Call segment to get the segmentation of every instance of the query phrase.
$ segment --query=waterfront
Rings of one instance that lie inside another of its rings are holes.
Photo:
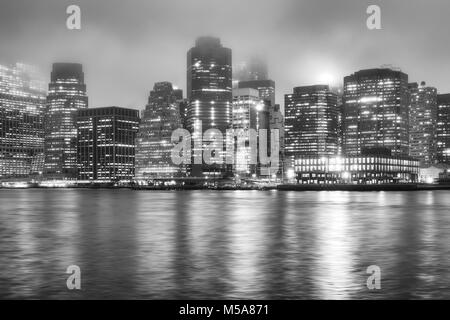
[[[266,191],[146,191],[95,189],[22,189],[0,191],[0,298],[116,298],[173,299],[181,298],[228,299],[307,299],[450,298],[450,200],[449,191],[369,192],[324,191],[320,192]],[[82,291],[69,291],[66,287],[68,265],[77,265],[81,268]],[[366,286],[366,267],[377,264],[381,269],[381,290],[369,291]]]

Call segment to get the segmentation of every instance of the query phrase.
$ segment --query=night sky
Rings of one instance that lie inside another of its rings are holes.
[[[446,0],[254,0],[70,0],[0,0],[0,65],[19,61],[39,65],[48,78],[52,62],[80,62],[84,64],[90,107],[114,105],[142,109],[150,91],[156,81],[169,81],[186,91],[186,53],[199,35],[219,36],[224,46],[232,48],[234,64],[256,52],[267,57],[270,77],[277,82],[277,103],[283,103],[283,95],[292,91],[292,87],[329,82],[334,85],[341,83],[344,76],[361,69],[390,64],[409,74],[411,81],[424,81],[437,88],[440,93],[450,92],[450,1]],[[66,7],[71,4],[79,4],[82,12],[82,29],[76,32],[66,29]],[[368,30],[366,26],[366,10],[369,4],[379,4],[382,11],[382,30]]]

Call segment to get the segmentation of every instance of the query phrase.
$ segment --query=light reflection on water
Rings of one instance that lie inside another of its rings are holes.
[[[52,190],[0,190],[0,298],[120,298],[169,299],[183,298],[202,299],[226,298],[269,299],[342,299],[413,298],[450,298],[450,196],[446,191],[408,192],[308,192],[206,191],[150,192],[126,190]],[[80,266],[82,274],[82,291],[66,290],[66,267],[74,264]],[[366,268],[371,265],[379,265],[382,273],[381,291],[369,291],[366,287]]]

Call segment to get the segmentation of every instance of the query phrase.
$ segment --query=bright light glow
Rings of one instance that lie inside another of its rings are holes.
[[[350,179],[350,173],[348,172],[343,172],[342,174],[342,178],[348,180],[346,179]]]
[[[336,81],[337,77],[332,74],[328,72],[324,72],[320,74],[319,73],[318,79],[317,79],[319,83],[324,84],[329,84],[327,85],[334,84],[338,81]]]
[[[288,179],[293,179],[295,177],[295,173],[293,169],[289,169],[288,171],[287,169],[286,175]]]
[[[382,101],[382,98],[378,97],[374,96],[376,97],[364,97],[359,100],[360,103],[366,103]]]
[[[7,188],[28,188],[29,186],[30,185],[26,182],[2,182],[1,185],[2,187]]]

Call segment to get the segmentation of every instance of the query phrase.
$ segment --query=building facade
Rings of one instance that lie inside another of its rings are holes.
[[[437,89],[433,87],[427,87],[424,81],[419,85],[416,83],[410,83],[409,86],[410,94],[409,117],[409,140],[410,156],[417,159],[425,166],[435,163],[437,155],[436,129],[437,121]]]
[[[233,89],[233,117],[232,126],[236,134],[241,129],[246,138],[241,141],[236,137],[235,157],[234,172],[239,175],[248,175],[259,174],[260,167],[254,162],[258,162],[258,147],[260,142],[258,133],[260,129],[266,129],[269,135],[269,103],[260,99],[258,90],[247,88],[242,89]],[[256,133],[253,146],[250,137],[250,129],[254,129]],[[267,135],[267,146],[271,136]],[[254,161],[251,160],[253,151],[254,156]]]
[[[418,182],[419,168],[419,161],[407,156],[396,156],[369,154],[357,156],[319,157],[301,157],[296,159],[294,168],[296,176],[297,183],[302,184],[382,184],[405,183],[413,183]]]
[[[219,39],[212,37],[201,37],[196,40],[195,47],[191,48],[187,54],[187,96],[189,104],[187,108],[187,128],[193,136],[193,139],[200,140],[198,134],[202,133],[209,129],[218,129],[224,135],[227,129],[231,128],[232,122],[232,54],[231,49],[223,47]],[[204,164],[193,164],[189,169],[191,175],[197,177],[206,177],[210,176],[214,177],[226,175],[227,167],[219,164],[208,165]],[[198,148],[194,148],[193,152],[199,152]]]
[[[263,79],[265,80],[258,80],[240,81],[238,84],[238,88],[242,89],[245,88],[249,88],[258,90],[259,94],[259,97],[263,100],[269,100],[272,107],[273,106],[275,105],[275,82],[272,80]]]
[[[283,113],[279,104],[276,104],[272,107],[270,107],[269,116],[269,127],[270,131],[278,130],[279,136],[279,161],[280,165],[277,174],[281,176],[283,175],[284,162],[285,156],[285,121]]]
[[[315,86],[294,87],[293,93],[285,95],[285,153],[286,159],[289,163],[288,166],[292,167],[294,159],[303,156],[310,156],[319,157],[336,155],[338,151],[338,113],[337,98],[336,94],[330,91],[328,85],[315,85]]]
[[[48,179],[67,179],[71,180],[77,178],[77,132],[76,123],[78,110],[87,108],[88,104],[88,98],[86,94],[86,86],[84,82],[84,75],[81,64],[65,63],[55,63],[53,66],[47,99],[47,110],[45,122],[45,159],[44,172]]]
[[[19,63],[13,66],[6,66],[0,65],[0,178],[21,177],[25,177],[42,173],[43,169],[44,155],[44,123],[46,90],[44,88],[44,83],[43,79],[36,68]]]
[[[82,109],[77,112],[76,128],[78,133],[77,154],[78,180],[84,181],[103,182],[129,182],[133,179],[135,172],[135,142],[139,124],[139,110],[114,107],[99,108]]]
[[[437,161],[440,163],[450,164],[450,94],[442,94],[437,97],[438,112],[437,110]]]
[[[383,68],[385,69],[374,69],[362,70],[344,78],[343,111],[343,152],[350,156],[360,155],[362,148],[370,148],[385,147],[391,150],[393,155],[409,155],[408,114],[409,97],[408,86],[408,75],[399,71]]]
[[[171,151],[175,145],[171,141],[171,136],[173,131],[182,127],[179,105],[182,101],[182,99],[173,88],[171,82],[160,82],[155,84],[153,89],[150,94],[139,128],[137,139],[136,166],[136,179],[141,180],[145,180],[159,178],[166,178],[177,177],[182,174],[182,167],[178,165],[173,164],[171,157]]]

